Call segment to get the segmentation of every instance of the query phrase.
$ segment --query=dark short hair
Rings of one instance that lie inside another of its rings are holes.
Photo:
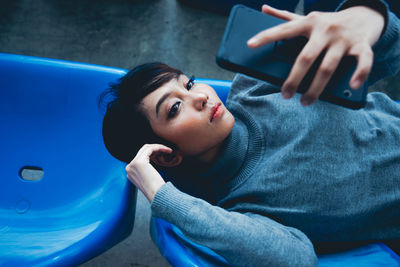
[[[100,95],[99,100],[100,105],[107,102],[107,109],[103,121],[103,126],[102,131],[104,143],[107,149],[113,156],[122,161],[128,163],[134,158],[140,148],[147,143],[160,143],[175,148],[174,144],[162,139],[154,133],[147,118],[140,106],[141,102],[144,97],[172,79],[177,79],[183,72],[160,62],[153,62],[140,65],[132,69],[115,83],[111,84],[109,88]]]

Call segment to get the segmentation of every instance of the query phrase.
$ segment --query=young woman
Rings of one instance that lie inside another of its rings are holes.
[[[343,55],[356,55],[359,64],[349,85],[356,89],[367,79],[371,83],[398,71],[400,63],[399,22],[382,1],[349,1],[343,3],[335,13],[313,13],[305,17],[264,6],[263,11],[290,21],[285,24],[258,34],[248,44],[254,48],[268,42],[300,35],[306,35],[310,40],[299,56],[279,95],[278,88],[258,80],[238,75],[233,82],[226,108],[213,89],[205,84],[199,84],[179,71],[161,63],[149,63],[133,69],[103,96],[112,96],[104,119],[103,134],[106,146],[112,155],[130,164],[126,167],[128,179],[140,189],[151,203],[152,214],[178,226],[187,237],[214,250],[234,266],[312,266],[317,264],[316,251],[320,252],[328,242],[338,244],[400,239],[400,117],[400,106],[382,93],[369,93],[366,108],[359,110],[353,110],[321,101],[316,101]],[[214,195],[207,201],[183,192],[170,182],[166,183],[154,166],[165,169],[184,167],[185,179],[196,183],[200,180],[209,181]],[[326,54],[309,90],[303,95],[295,94],[299,82],[313,62],[324,49]]]

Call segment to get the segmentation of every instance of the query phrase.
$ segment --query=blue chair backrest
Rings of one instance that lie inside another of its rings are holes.
[[[0,155],[1,163],[0,196],[0,265],[14,266],[54,265],[59,266],[79,264],[97,255],[131,234],[134,219],[136,192],[126,178],[124,165],[109,154],[103,144],[101,132],[103,114],[97,106],[97,97],[110,83],[125,74],[126,70],[56,60],[5,54],[0,54]]]

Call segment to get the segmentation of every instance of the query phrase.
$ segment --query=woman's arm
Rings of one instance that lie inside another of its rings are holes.
[[[193,197],[178,190],[170,183],[166,183],[150,162],[152,158],[161,153],[172,153],[171,149],[162,145],[153,144],[143,146],[132,161],[126,168],[128,179],[140,189],[151,203],[152,215],[165,220],[179,227],[186,236],[198,244],[208,247],[223,257],[234,266],[313,266],[317,265],[317,259],[312,245],[308,238],[299,230],[284,226],[264,216],[253,214],[244,214],[236,212],[231,212],[210,204],[203,200]]]
[[[367,6],[353,6],[338,12],[313,12],[306,16],[302,16],[289,12],[275,9],[264,5],[262,11],[266,13],[289,21],[288,22],[267,30],[261,32],[250,39],[248,43],[249,47],[253,48],[257,48],[267,43],[299,36],[306,36],[309,40],[298,56],[290,73],[282,87],[282,94],[284,98],[291,98],[296,92],[301,81],[311,66],[321,53],[325,50],[325,55],[310,87],[301,98],[302,105],[307,105],[311,104],[319,97],[338,65],[343,56],[348,55],[355,56],[358,61],[356,69],[350,81],[350,86],[355,89],[359,88],[366,80],[370,72],[373,62],[373,57],[372,46],[377,42],[383,31],[385,19],[383,15],[377,11]]]
[[[155,195],[161,186],[165,184],[164,180],[155,168],[150,164],[151,157],[155,157],[162,153],[168,154],[172,153],[172,149],[163,145],[157,144],[146,144],[139,150],[135,157],[126,167],[127,177],[145,196],[151,203]]]
[[[388,18],[386,30],[378,42],[373,46],[374,56],[374,64],[368,79],[369,86],[380,80],[388,76],[394,75],[400,71],[400,21],[398,17],[391,12],[388,12]]]
[[[284,226],[264,216],[251,213],[232,212],[210,204],[203,200],[195,198],[180,191],[169,182],[162,186],[155,196],[151,205],[153,216],[167,221],[179,227],[188,238],[201,245],[208,247],[223,257],[233,266],[317,266],[317,258],[310,240],[300,231],[294,228]]]

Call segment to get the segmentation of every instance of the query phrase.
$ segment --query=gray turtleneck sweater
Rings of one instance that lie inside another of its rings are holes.
[[[301,107],[298,94],[292,100],[284,100],[274,87],[263,82],[240,75],[233,82],[227,106],[235,117],[236,122],[221,154],[210,169],[201,174],[202,178],[212,180],[216,195],[216,206],[180,191],[170,181],[162,186],[153,199],[151,206],[153,216],[163,219],[179,227],[185,235],[196,243],[209,247],[234,266],[312,266],[318,264],[313,245],[320,242],[400,239],[400,105],[381,93],[368,94],[366,108],[353,110],[319,100],[309,107]],[[400,64],[399,21],[393,14],[389,13],[388,23],[385,32],[374,48],[376,58],[370,81],[373,82],[387,75],[398,71]]]

